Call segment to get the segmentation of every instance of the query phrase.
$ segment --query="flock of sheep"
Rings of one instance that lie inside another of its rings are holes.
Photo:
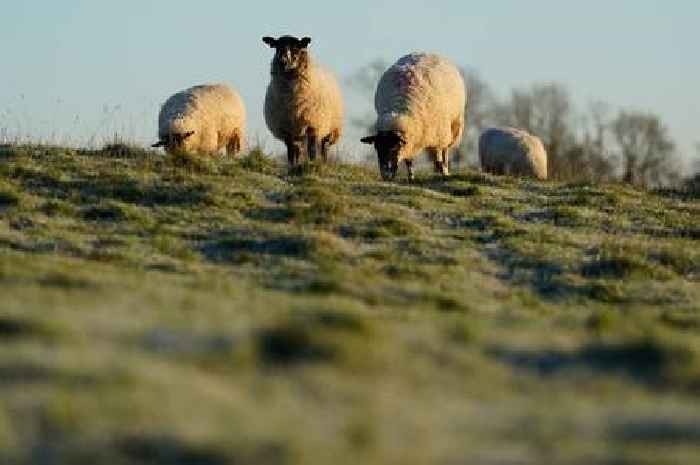
[[[449,175],[449,150],[460,143],[464,130],[467,93],[464,81],[458,69],[446,59],[435,54],[413,53],[401,58],[384,73],[379,82],[375,95],[376,133],[361,139],[363,143],[372,144],[377,152],[380,172],[383,179],[395,178],[400,160],[405,163],[409,179],[413,178],[413,159],[424,150],[434,161],[435,171],[444,175]],[[276,51],[271,66],[271,81],[267,89],[264,107],[265,122],[272,134],[286,145],[289,166],[295,166],[304,155],[314,161],[319,152],[323,161],[327,159],[328,149],[341,138],[343,127],[343,99],[334,75],[312,59],[308,47],[312,39],[283,36],[278,38],[264,37],[263,42]],[[196,86],[175,94],[163,104],[159,117],[159,140],[153,147],[164,147],[168,153],[181,152],[216,154],[225,148],[229,155],[237,154],[243,147],[246,119],[245,107],[239,93],[226,85],[217,84]],[[479,157],[483,170],[493,173],[536,177],[544,180],[547,176],[547,154],[540,139],[517,128],[490,128],[482,134],[479,141]]]

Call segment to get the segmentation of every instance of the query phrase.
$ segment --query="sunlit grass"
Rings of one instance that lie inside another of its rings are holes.
[[[576,185],[492,176],[465,169],[446,179],[421,171],[414,182],[381,183],[373,166],[305,164],[293,171],[257,150],[238,158],[171,157],[116,142],[100,150],[16,146],[0,148],[0,463],[182,464],[469,463],[696,463],[700,433],[700,201],[673,191],[644,192],[617,185]]]

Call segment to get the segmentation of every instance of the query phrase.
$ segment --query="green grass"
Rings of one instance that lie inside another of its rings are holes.
[[[100,151],[34,147],[2,148],[0,162],[0,463],[15,464],[358,464],[694,464],[700,455],[700,200],[669,191],[645,192],[618,185],[561,184],[459,171],[447,179],[420,172],[413,184],[379,182],[376,169],[338,164],[301,166],[291,173],[258,151],[236,161],[165,156],[115,145]]]

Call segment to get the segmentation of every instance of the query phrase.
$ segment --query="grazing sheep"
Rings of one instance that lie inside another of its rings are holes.
[[[283,36],[277,39],[270,37],[263,37],[263,42],[276,51],[271,66],[271,81],[267,90],[264,107],[265,120],[273,136],[286,144],[289,165],[293,166],[298,163],[305,142],[309,160],[315,160],[319,144],[322,159],[326,161],[329,147],[338,141],[342,133],[343,115],[343,102],[341,93],[335,77],[328,71],[313,61],[308,49],[311,39],[307,37],[301,39],[291,36]]]
[[[378,85],[375,96],[375,108],[378,115],[376,124],[377,134],[360,139],[365,143],[373,144],[377,152],[380,172],[385,180],[396,176],[399,161],[403,160],[407,168],[409,180],[413,178],[413,159],[424,148],[434,160],[436,172],[449,175],[448,149],[459,144],[464,130],[466,95],[465,83],[458,69],[446,59],[434,54],[414,53],[402,57],[384,73]]]
[[[542,180],[547,179],[547,154],[542,142],[539,138],[530,134],[524,130],[515,128],[489,128],[482,133],[479,140],[479,156],[482,170],[490,173],[502,175],[532,176]]]
[[[196,86],[174,94],[162,105],[159,116],[159,140],[153,147],[165,147],[166,152],[171,154],[175,152],[200,153],[216,155],[225,147],[228,155],[234,155],[242,149],[244,138],[246,114],[244,105],[240,96],[236,91],[224,84]]]

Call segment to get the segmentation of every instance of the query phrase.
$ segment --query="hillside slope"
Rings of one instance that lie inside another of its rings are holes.
[[[237,161],[218,162],[164,158],[156,154],[119,148],[98,152],[22,147],[0,150],[0,463],[89,464],[563,464],[693,464],[700,455],[700,199],[664,193],[649,193],[618,186],[566,185],[459,172],[445,180],[421,173],[414,184],[380,182],[374,169],[340,165],[302,167],[294,175],[257,153]]]

